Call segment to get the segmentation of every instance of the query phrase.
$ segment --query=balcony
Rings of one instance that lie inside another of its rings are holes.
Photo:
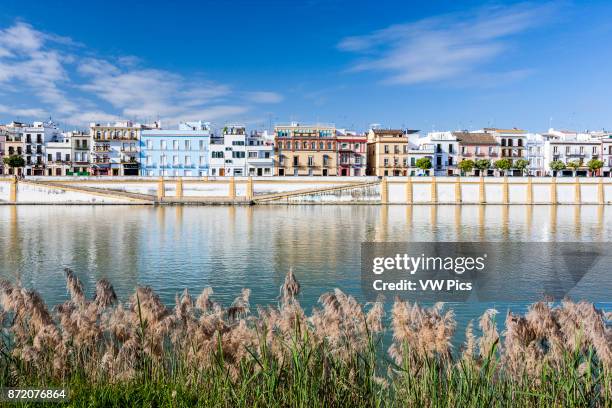
[[[97,145],[93,147],[93,152],[98,153],[106,153],[110,152],[110,145]]]
[[[138,149],[135,147],[121,147],[121,149],[120,149],[122,153],[131,154],[138,153]]]
[[[101,157],[103,158],[95,158],[91,161],[95,164],[110,164],[110,158],[106,157]]]
[[[467,153],[462,153],[461,156],[464,157],[471,157],[473,156],[472,153],[466,152]]]

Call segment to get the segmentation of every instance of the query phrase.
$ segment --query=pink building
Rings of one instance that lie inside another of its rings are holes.
[[[2,162],[2,161],[5,156],[6,137],[3,131],[3,130],[0,129],[0,175],[4,174],[3,173],[4,166]]]
[[[338,155],[337,162],[338,170],[337,174],[340,176],[366,176],[367,140],[366,134],[358,134],[341,130],[337,130],[337,143]]]
[[[499,145],[494,135],[487,133],[453,132],[453,135],[456,137],[459,144],[459,162],[464,159],[471,160],[475,162],[479,160],[489,160],[491,164],[495,161],[499,159]],[[492,166],[484,175],[492,175],[495,173]],[[479,176],[481,175],[478,169],[473,170],[474,175]]]

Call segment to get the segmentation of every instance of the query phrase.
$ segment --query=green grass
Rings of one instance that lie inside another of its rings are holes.
[[[539,378],[524,378],[517,381],[500,375],[498,359],[493,352],[479,368],[463,361],[450,364],[435,358],[421,359],[415,364],[407,362],[401,366],[376,356],[381,346],[379,341],[371,340],[368,353],[356,354],[346,361],[331,357],[325,345],[311,349],[307,340],[300,338],[287,345],[289,358],[281,363],[265,350],[260,350],[240,364],[240,371],[234,379],[229,374],[221,351],[215,354],[215,363],[204,372],[185,365],[170,353],[163,364],[143,361],[134,379],[116,382],[112,378],[92,380],[76,371],[62,382],[42,377],[6,355],[2,359],[2,386],[25,387],[64,387],[69,390],[70,402],[48,405],[83,407],[182,407],[203,406],[226,407],[380,407],[392,406],[465,407],[502,406],[527,406],[540,407],[561,406],[612,407],[612,384],[610,376],[599,369],[596,360],[587,358],[588,368],[579,370],[586,357],[578,353],[566,356],[565,369],[553,371],[544,368]],[[19,406],[39,406],[37,402]],[[385,383],[375,378],[385,378]]]

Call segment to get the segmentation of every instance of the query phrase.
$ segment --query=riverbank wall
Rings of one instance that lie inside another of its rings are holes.
[[[152,205],[175,204],[209,205],[292,204],[434,204],[447,205],[470,204],[541,204],[545,205],[558,204],[586,204],[607,205],[612,204],[612,178],[495,177],[390,177],[381,179],[374,177],[252,177],[180,178],[120,177],[33,177],[22,180],[11,178],[0,178],[0,204],[144,204]]]

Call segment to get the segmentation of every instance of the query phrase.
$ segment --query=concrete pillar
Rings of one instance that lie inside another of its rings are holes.
[[[9,202],[13,203],[17,203],[18,189],[18,181],[16,176],[15,176],[11,179],[10,183],[9,194]]]
[[[253,192],[253,179],[252,177],[248,177],[248,179],[246,189],[246,196],[247,200],[252,200],[253,198],[254,193]]]
[[[431,187],[431,202],[432,204],[436,204],[438,200],[437,199],[437,184],[436,177],[434,176],[432,176]]]
[[[580,182],[578,177],[576,177],[574,181],[574,198],[575,204],[581,204],[581,187]]]
[[[236,197],[236,193],[235,178],[233,175],[229,180],[229,195],[228,193],[229,198],[233,199]]]
[[[413,204],[413,191],[412,178],[410,175],[407,179],[405,189],[406,199],[406,203],[409,204]]]
[[[179,198],[183,198],[183,181],[182,177],[179,177],[176,182],[176,197]]]
[[[526,200],[529,205],[533,204],[533,192],[532,177],[528,177],[527,185]]]
[[[551,181],[550,200],[550,204],[557,204],[557,188],[556,177],[552,177]]]
[[[165,196],[165,182],[163,178],[164,177],[160,177],[158,181],[157,192],[157,196],[158,200],[162,200]]]
[[[381,204],[388,204],[388,182],[386,177],[382,177],[384,178],[381,181]]]
[[[455,185],[455,200],[456,204],[461,204],[462,202],[462,191],[461,182],[461,178],[460,176],[456,178]]]
[[[598,194],[598,204],[602,205],[605,204],[605,193],[604,188],[603,179],[604,178],[600,177],[598,182],[598,186],[597,190]]]
[[[485,204],[486,202],[486,197],[485,184],[484,177],[482,176],[480,177],[479,186],[479,200],[480,204]]]
[[[503,195],[502,200],[503,204],[509,204],[509,188],[508,177],[506,176],[504,176],[503,180],[502,191]]]

